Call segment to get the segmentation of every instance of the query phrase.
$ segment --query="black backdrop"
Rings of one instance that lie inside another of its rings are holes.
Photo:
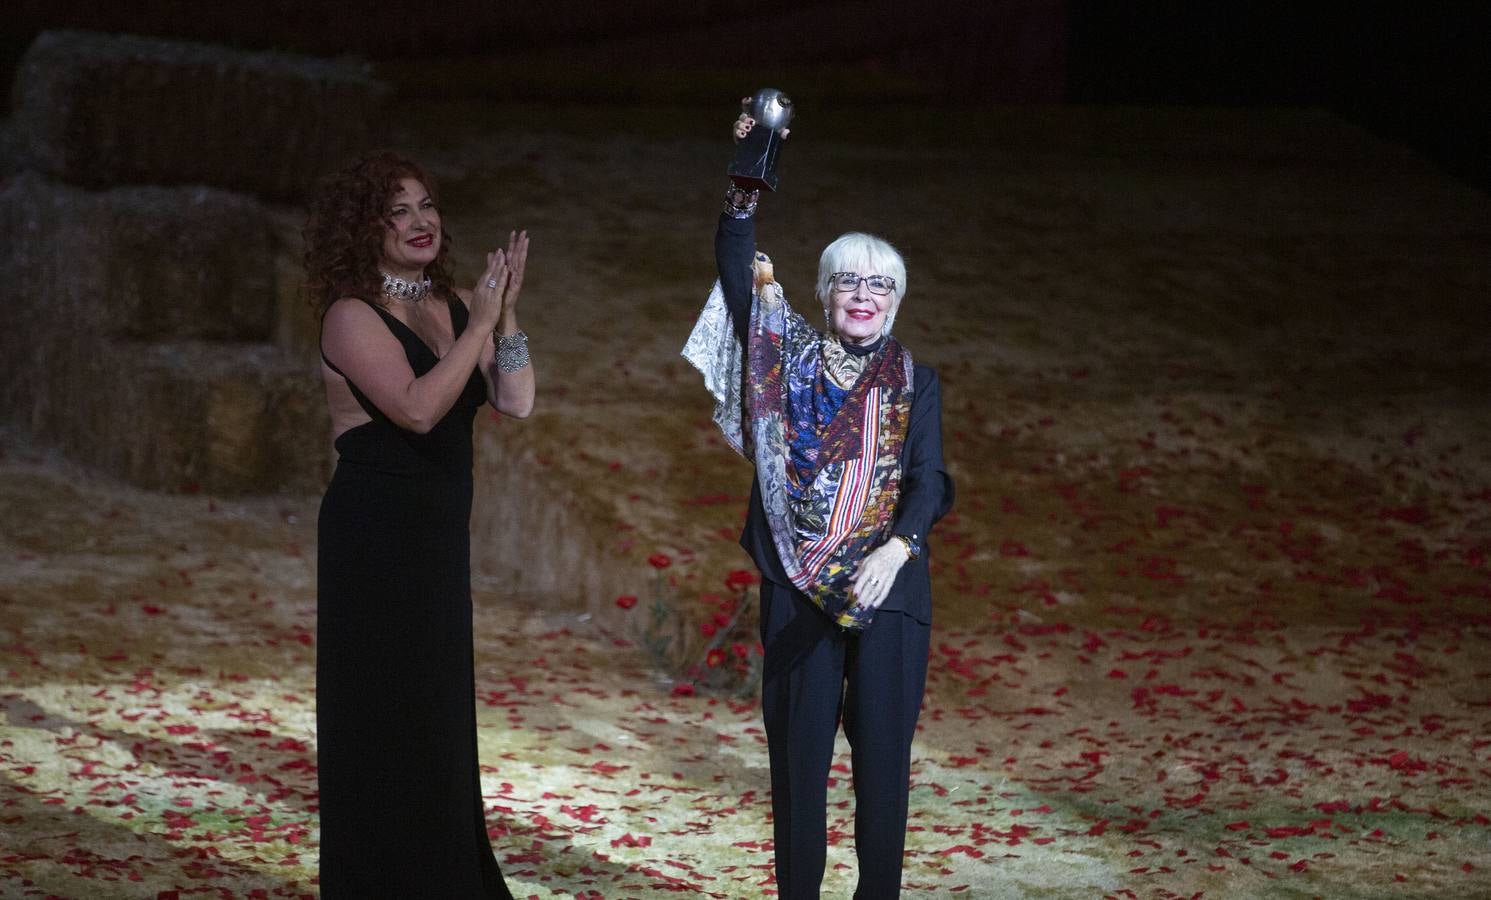
[[[755,0],[748,4],[723,0],[553,0],[524,4],[485,0],[442,0],[411,15],[412,6],[367,0],[216,2],[209,0],[163,0],[102,4],[86,0],[13,0],[0,22],[0,74],[7,82],[17,58],[40,29],[70,27],[208,40],[249,49],[276,48],[329,55],[352,54],[374,60],[455,55],[477,56],[616,45],[681,72],[696,66],[728,67],[737,51],[717,36],[738,34],[755,61],[909,71],[930,85],[933,102],[1315,106],[1327,108],[1388,138],[1409,143],[1454,175],[1491,190],[1491,4],[1480,0],[1232,2],[1110,0]]]

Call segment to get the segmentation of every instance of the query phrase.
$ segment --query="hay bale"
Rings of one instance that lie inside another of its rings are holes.
[[[242,195],[206,188],[139,187],[90,192],[52,182],[25,172],[0,186],[0,222],[20,240],[7,242],[4,270],[29,287],[32,306],[42,301],[48,314],[70,320],[75,326],[107,335],[151,339],[194,338],[253,341],[268,341],[276,328],[276,246],[272,219],[261,203]]]
[[[189,42],[73,31],[41,33],[20,60],[14,85],[13,107],[29,164],[61,179],[94,188],[119,183],[198,184],[241,190],[272,198],[297,198],[310,189],[317,177],[366,145],[368,125],[388,91],[363,65],[277,53],[251,53]]]
[[[26,173],[0,185],[0,226],[12,239],[0,243],[0,415],[78,459],[145,488],[241,493],[313,488],[324,482],[328,460],[324,405],[313,364],[268,342],[274,331],[276,243],[261,205],[249,198],[204,188],[122,188],[94,194]]]
[[[148,342],[111,342],[96,358],[100,377],[107,370],[112,388],[77,403],[76,414],[69,416],[60,443],[75,458],[90,463],[142,487],[171,491],[203,490],[215,494],[262,493],[283,490],[315,490],[324,485],[329,465],[327,419],[316,370],[269,343]]]
[[[225,495],[314,490],[324,485],[329,469],[326,417],[316,372],[300,360],[272,345],[259,343],[182,342],[158,343],[66,339],[55,333],[36,343],[46,360],[37,377],[28,379],[28,403],[17,423],[76,461],[145,489]]]
[[[547,606],[567,601],[587,605],[589,611],[603,616],[616,609],[611,602],[636,576],[636,560],[615,553],[616,519],[612,498],[585,492],[539,462],[543,442],[529,427],[509,422],[495,425],[483,414],[476,423],[475,493],[471,521],[473,571],[484,581],[498,586],[505,596],[543,597]]]
[[[108,245],[106,280],[109,311],[117,322],[116,332],[131,336],[159,338],[165,336],[233,340],[266,340],[272,335],[275,317],[275,244],[269,219],[259,202],[240,194],[205,188],[121,188],[107,192],[102,199]]]

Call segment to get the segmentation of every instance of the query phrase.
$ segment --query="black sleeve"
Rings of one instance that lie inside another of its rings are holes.
[[[954,497],[954,485],[943,460],[941,428],[940,387],[935,370],[917,365],[915,391],[903,460],[902,486],[893,534],[915,537],[924,543],[933,524],[951,509]]]
[[[749,321],[753,280],[752,263],[755,251],[754,221],[752,217],[738,219],[722,213],[715,239],[715,251],[722,292],[738,338],[745,344]]]

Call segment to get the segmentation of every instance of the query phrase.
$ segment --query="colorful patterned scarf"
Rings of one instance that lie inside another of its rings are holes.
[[[748,346],[742,349],[731,326],[717,282],[683,353],[700,370],[717,402],[714,418],[732,447],[755,462],[766,516],[777,551],[790,582],[846,630],[860,631],[869,626],[874,610],[857,608],[848,588],[860,561],[888,538],[899,496],[901,451],[905,442],[913,397],[913,363],[909,352],[891,337],[864,361],[864,368],[846,389],[830,376],[825,360],[843,356],[836,337],[821,335],[791,308],[773,282],[753,295]],[[835,365],[840,383],[845,378],[842,365]]]

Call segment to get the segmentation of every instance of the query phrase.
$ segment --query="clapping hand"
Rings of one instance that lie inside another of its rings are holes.
[[[529,239],[526,230],[510,232],[509,240],[505,255],[505,259],[509,272],[509,277],[503,297],[503,313],[514,313],[517,300],[522,287],[526,266],[526,260],[529,247]]]
[[[503,316],[513,312],[522,286],[529,243],[526,231],[512,231],[505,251],[500,249],[487,254],[487,265],[472,291],[471,314],[473,322],[484,331],[489,331],[496,327]]]
[[[504,296],[512,276],[505,251],[497,250],[486,255],[486,268],[479,276],[472,291],[471,308],[471,322],[483,332],[490,331],[496,326],[503,312]]]

